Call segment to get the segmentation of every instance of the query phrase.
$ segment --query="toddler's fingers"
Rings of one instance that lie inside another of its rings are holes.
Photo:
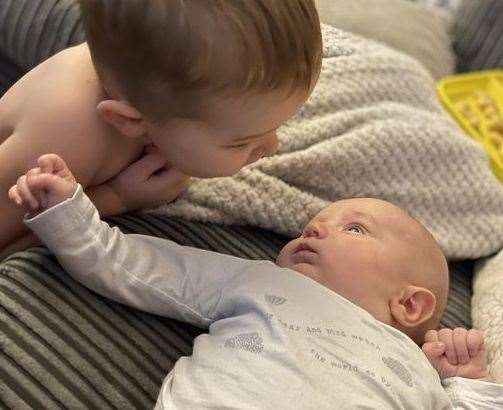
[[[458,327],[453,330],[453,340],[454,348],[456,352],[458,363],[463,364],[468,363],[469,359],[469,355],[467,345],[467,336],[468,332],[466,329]]]
[[[190,179],[184,174],[177,169],[173,168],[166,168],[152,176],[151,181],[160,189],[167,187],[178,187],[180,188],[189,183]]]
[[[157,152],[158,152],[157,146],[156,148],[152,143],[145,145],[145,153],[147,154],[151,154]]]
[[[39,204],[37,200],[32,194],[29,187],[28,187],[26,179],[26,175],[22,175],[24,176],[19,177],[17,181],[17,189],[18,193],[21,198],[22,202],[27,206],[33,210],[38,210]]]
[[[451,329],[444,328],[438,331],[439,340],[445,344],[446,348],[445,354],[449,363],[452,365],[457,365],[458,363],[456,352],[454,347],[452,333],[453,333]]]
[[[146,151],[148,152],[133,165],[136,169],[147,177],[148,177],[157,172],[166,166],[166,159],[157,151],[150,152]]]
[[[483,332],[479,330],[474,329],[470,329],[468,332],[467,337],[467,346],[470,357],[472,357],[476,356],[481,348],[483,348],[484,339],[483,338]]]

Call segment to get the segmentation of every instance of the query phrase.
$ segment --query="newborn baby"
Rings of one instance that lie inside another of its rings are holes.
[[[423,342],[426,331],[437,327],[446,303],[448,288],[448,272],[445,258],[432,236],[416,221],[399,208],[385,201],[365,198],[338,201],[323,210],[309,222],[301,236],[288,243],[281,251],[276,264],[266,261],[252,261],[179,245],[164,239],[140,235],[127,235],[101,221],[97,212],[60,157],[50,154],[40,160],[41,166],[21,177],[9,193],[11,200],[28,210],[26,223],[55,254],[62,265],[75,279],[104,296],[143,310],[208,328],[209,332],[195,338],[192,356],[180,358],[163,383],[156,408],[200,409],[205,408],[281,409],[360,408],[384,409],[393,408],[415,409],[482,408],[493,409],[503,406],[503,387],[489,382],[481,334],[473,330],[430,330],[423,348],[428,358],[416,344]]]
[[[446,305],[448,290],[448,269],[445,257],[434,239],[424,227],[399,208],[386,201],[369,198],[339,200],[323,210],[309,222],[300,238],[293,240],[282,249],[276,262],[279,266],[292,269],[312,279],[342,296],[365,310],[380,321],[401,330],[417,342],[421,343],[427,330],[436,328]]]

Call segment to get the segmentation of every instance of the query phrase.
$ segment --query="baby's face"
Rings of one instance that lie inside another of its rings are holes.
[[[397,207],[387,202],[374,199],[362,198],[338,201],[323,210],[306,226],[301,237],[291,241],[282,250],[277,259],[277,264],[294,270],[318,282],[368,311],[378,318],[384,321],[380,314],[390,286],[400,280],[410,267],[421,263],[419,255],[414,251],[416,243],[424,239],[424,232],[418,223]]]
[[[200,119],[174,119],[161,126],[151,124],[148,131],[149,139],[165,156],[169,164],[177,168],[188,175],[203,178],[229,176],[235,174],[243,167],[254,162],[263,157],[274,154],[278,148],[277,128],[297,113],[309,95],[303,90],[286,97],[284,92],[275,91],[273,92],[249,95],[245,97],[224,99],[210,98],[205,106]]]

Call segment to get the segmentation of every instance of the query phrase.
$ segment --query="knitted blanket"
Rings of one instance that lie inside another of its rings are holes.
[[[192,219],[222,223],[254,225],[292,236],[297,235],[310,218],[332,201],[353,197],[377,197],[390,201],[407,210],[432,232],[450,259],[479,258],[491,255],[503,248],[503,187],[491,172],[487,157],[481,147],[468,138],[441,107],[437,97],[433,80],[423,67],[413,59],[381,44],[324,25],[324,60],[321,76],[314,92],[299,114],[279,130],[281,146],[277,155],[262,159],[230,178],[219,178],[195,181],[181,198],[171,204],[149,211]],[[503,254],[483,265],[476,275],[472,313],[475,326],[487,330],[486,343],[494,377],[503,383]]]

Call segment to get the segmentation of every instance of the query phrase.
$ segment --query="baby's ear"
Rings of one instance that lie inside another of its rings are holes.
[[[407,285],[400,294],[393,296],[390,302],[390,311],[395,321],[405,328],[413,328],[418,326],[429,320],[434,314],[436,306],[436,296],[427,288],[410,285]]]
[[[103,100],[97,106],[97,110],[102,119],[117,130],[121,134],[130,138],[135,138],[143,136],[146,132],[145,123],[143,117],[140,112],[125,101],[111,100]]]

